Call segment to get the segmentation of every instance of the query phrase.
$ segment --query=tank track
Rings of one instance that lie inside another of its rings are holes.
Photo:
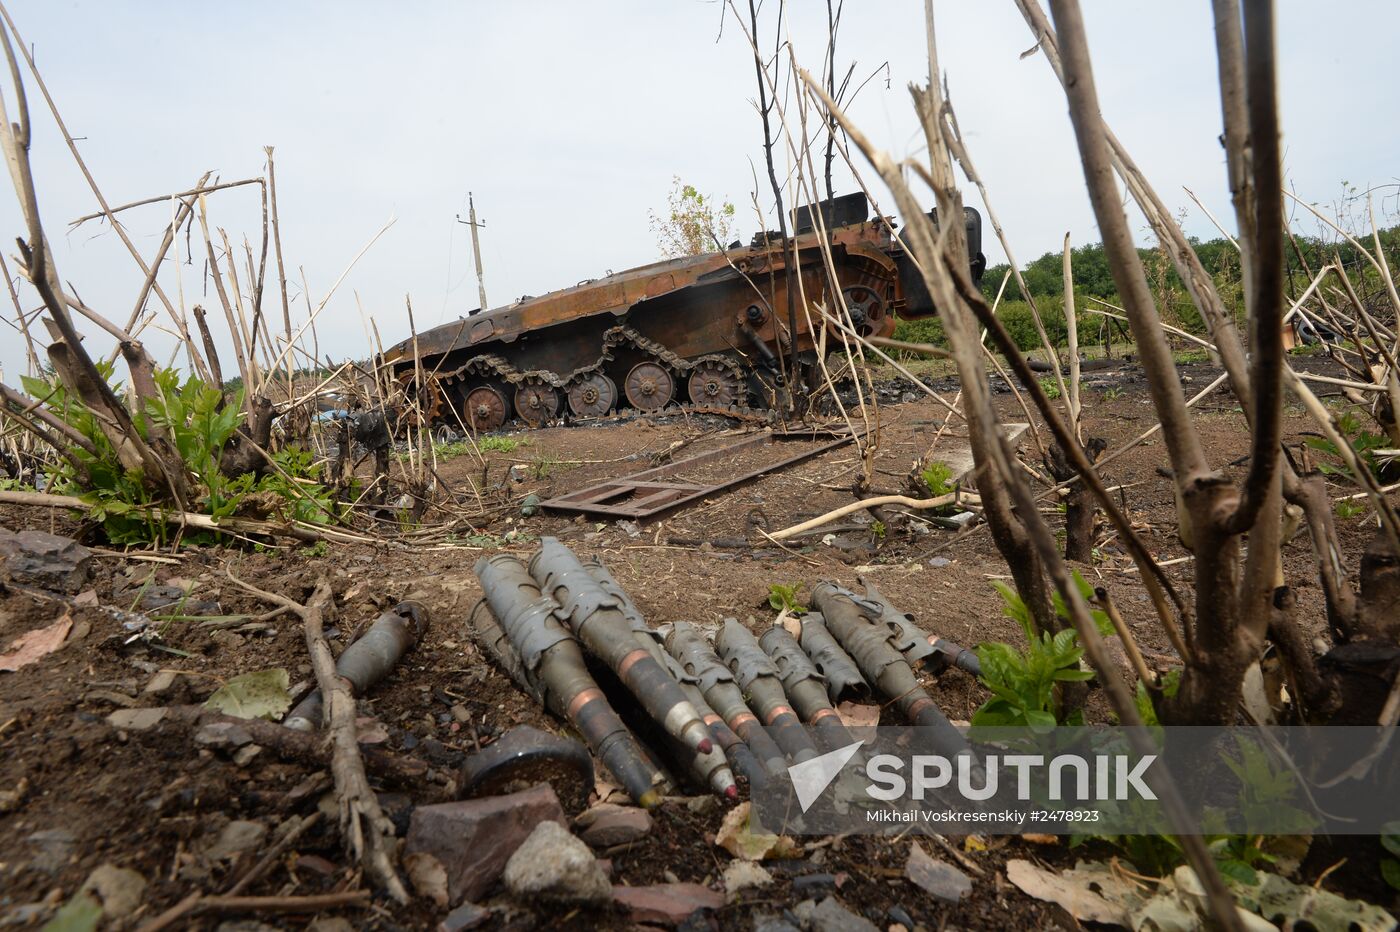
[[[682,377],[702,364],[715,363],[725,368],[743,385],[747,380],[747,374],[740,364],[723,354],[710,354],[687,361],[660,343],[645,337],[630,327],[619,325],[604,332],[601,355],[595,362],[562,375],[544,369],[520,370],[498,354],[484,354],[474,357],[460,367],[449,372],[439,372],[435,378],[444,386],[476,377],[497,379],[509,385],[545,384],[564,392],[570,384],[599,372],[614,359],[614,350],[622,346],[629,346],[662,364]],[[755,423],[772,423],[776,415],[770,410],[738,405],[720,406],[677,401],[656,412],[654,416],[673,416],[679,414],[714,415]]]

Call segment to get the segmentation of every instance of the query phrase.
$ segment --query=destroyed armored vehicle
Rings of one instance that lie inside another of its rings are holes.
[[[795,211],[789,251],[777,233],[759,233],[749,246],[651,264],[470,315],[419,334],[388,349],[379,361],[432,422],[479,431],[495,430],[514,418],[536,427],[566,415],[587,419],[625,408],[651,414],[676,404],[703,412],[723,414],[773,406],[788,379],[812,377],[819,347],[839,350],[841,337],[837,323],[824,321],[816,306],[835,307],[826,292],[827,272],[814,220],[820,218],[826,228],[836,279],[855,328],[863,335],[889,336],[899,319],[924,317],[936,313],[917,268],[893,236],[885,218],[870,218],[865,194],[851,194]],[[980,214],[965,209],[973,278],[980,279],[983,266]],[[796,334],[789,334],[786,259],[795,249]],[[802,372],[787,373],[793,338]]]

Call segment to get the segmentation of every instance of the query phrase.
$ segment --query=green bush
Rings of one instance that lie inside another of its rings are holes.
[[[1029,304],[1023,301],[1004,301],[996,313],[1016,344],[1023,352],[1041,348],[1041,342]],[[1061,349],[1067,346],[1068,330],[1066,322],[1062,294],[1037,297],[1036,305],[1047,334],[1053,346]],[[1105,319],[1100,315],[1087,312],[1085,308],[1093,305],[1086,298],[1076,297],[1078,339],[1081,346],[1101,343],[1100,333]]]
[[[226,399],[221,391],[192,376],[182,380],[175,369],[156,369],[153,374],[158,394],[132,415],[138,434],[149,441],[155,428],[164,433],[194,480],[195,500],[185,503],[191,510],[218,519],[236,515],[245,505],[270,510],[272,518],[324,524],[338,513],[329,491],[319,484],[314,453],[290,448],[271,455],[274,469],[262,476],[247,472],[231,478],[219,470],[223,452],[243,420],[241,391]],[[69,451],[88,473],[81,478],[67,460],[61,460],[49,478],[51,491],[79,496],[89,505],[88,517],[101,525],[108,540],[115,544],[168,544],[173,529],[160,514],[167,503],[152,496],[139,471],[126,469],[92,411],[55,379],[24,377],[22,383],[29,394],[46,400],[47,408],[91,442],[95,454],[75,445]],[[186,531],[180,539],[189,543],[210,543],[222,538],[216,531]],[[119,398],[125,393],[110,364],[98,364]]]
[[[899,319],[893,334],[894,339],[912,343],[922,343],[946,348],[946,339],[941,321],[936,316],[917,320],[909,320]]]

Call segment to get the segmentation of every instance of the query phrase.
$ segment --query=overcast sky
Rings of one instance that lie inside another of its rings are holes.
[[[338,358],[365,356],[365,329],[355,295],[388,344],[407,335],[406,294],[422,329],[478,306],[467,227],[456,224],[471,189],[480,215],[487,295],[497,305],[653,260],[658,254],[647,211],[663,208],[673,175],[739,206],[738,233],[746,241],[759,226],[751,208],[755,174],[767,205],[752,57],[742,33],[716,0],[601,2],[100,2],[13,0],[8,5],[97,181],[112,204],[188,188],[205,170],[231,181],[263,171],[263,145],[276,146],[283,243],[298,318],[306,314],[300,268],[316,303],[381,225],[396,222],[351,272],[319,320],[320,351]],[[1033,41],[1010,0],[939,0],[939,44],[958,117],[1020,261],[1057,248],[1066,230],[1080,243],[1098,240],[1061,91],[1042,55],[1020,56]],[[1107,118],[1170,206],[1188,208],[1187,232],[1210,238],[1214,230],[1182,191],[1189,186],[1223,222],[1231,216],[1222,158],[1210,4],[1205,0],[1084,0],[1097,81]],[[1288,0],[1279,4],[1281,92],[1287,178],[1303,198],[1335,202],[1344,181],[1360,187],[1396,182],[1400,142],[1391,56],[1400,10],[1394,0],[1325,4]],[[67,223],[97,207],[31,81],[33,160],[42,212],[62,275],[90,305],[125,320],[142,276],[113,232],[96,222],[69,233]],[[923,151],[906,86],[927,74],[920,0],[847,0],[837,52],[838,72],[855,62],[856,82],[877,71],[850,109],[872,138],[899,158]],[[826,7],[820,0],[790,0],[788,31],[800,61],[816,73],[823,57]],[[210,224],[257,245],[260,227],[256,186],[210,196]],[[159,243],[170,209],[159,205],[124,214],[133,241],[149,256]],[[183,268],[184,299],[216,309],[217,297],[204,294],[202,249],[196,225],[194,263]],[[7,188],[0,196],[0,233],[7,244],[25,228]],[[8,327],[0,338],[6,380],[15,382],[24,354]],[[160,279],[174,297],[177,283],[169,262]],[[264,306],[281,319],[272,280]],[[170,340],[153,334],[148,343],[168,356]],[[848,173],[838,170],[837,191],[853,187]],[[1003,257],[987,231],[989,261]]]

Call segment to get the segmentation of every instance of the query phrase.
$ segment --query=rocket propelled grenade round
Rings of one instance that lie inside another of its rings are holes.
[[[647,759],[588,672],[580,645],[560,620],[562,609],[550,596],[543,594],[523,563],[507,553],[482,558],[475,566],[490,611],[475,610],[471,622],[478,641],[519,685],[555,713],[571,721],[604,764],[639,805],[650,808],[660,804],[663,778]]]
[[[947,719],[930,696],[920,687],[908,662],[892,641],[894,637],[889,627],[881,621],[883,606],[831,582],[821,582],[812,591],[812,602],[823,614],[827,627],[855,661],[868,681],[872,682],[885,698],[895,703],[900,712],[913,724],[930,728],[934,733],[936,747],[942,752],[959,756],[973,753],[965,738]]]
[[[776,776],[784,773],[787,765],[782,752],[763,728],[762,724],[750,709],[732,673],[718,657],[708,639],[697,629],[686,621],[673,622],[664,646],[687,674],[696,678],[700,689],[708,703],[749,747],[761,762],[769,775]]]
[[[738,684],[766,726],[770,728],[777,744],[798,763],[815,758],[820,753],[807,735],[796,712],[789,704],[778,669],[748,630],[734,618],[727,618],[715,639],[716,650],[738,680]]]
[[[912,667],[922,666],[935,674],[940,674],[950,666],[955,666],[976,677],[981,677],[980,661],[975,653],[955,643],[928,633],[917,626],[911,614],[900,611],[871,583],[862,579],[865,590],[864,598],[879,606],[881,612],[880,621],[889,627],[892,637],[891,642],[905,657]]]
[[[404,601],[379,616],[365,633],[346,648],[336,661],[336,673],[351,683],[353,697],[361,697],[391,670],[405,652],[414,646],[426,630],[429,622],[426,608],[414,601]],[[312,731],[321,725],[323,701],[320,689],[314,689],[283,720],[284,725],[295,730]]]
[[[871,695],[871,688],[864,678],[855,662],[844,650],[826,627],[824,618],[820,612],[811,611],[801,616],[798,640],[802,649],[826,680],[828,694],[832,702],[837,703],[846,700],[861,702],[868,700]]]
[[[581,565],[606,593],[617,600],[620,608],[639,643],[676,681],[686,699],[693,705],[719,746],[697,754],[688,765],[693,773],[706,783],[717,793],[731,800],[738,798],[738,789],[727,761],[728,748],[720,735],[716,734],[712,719],[723,722],[704,702],[699,690],[683,681],[670,665],[675,662],[662,648],[659,632],[649,626],[634,602],[606,567],[595,556]],[[738,738],[725,726],[725,730],[737,742]]]
[[[856,740],[847,729],[829,700],[825,679],[789,632],[784,627],[772,627],[760,636],[758,644],[772,660],[778,671],[785,691],[801,719],[817,730],[819,736],[829,750],[847,747]]]
[[[708,754],[714,749],[708,730],[698,713],[663,667],[638,641],[616,598],[608,594],[593,578],[570,550],[555,538],[544,537],[540,551],[531,559],[530,572],[542,589],[560,605],[572,629],[583,643],[615,672],[623,683],[664,730],[698,754]]]

